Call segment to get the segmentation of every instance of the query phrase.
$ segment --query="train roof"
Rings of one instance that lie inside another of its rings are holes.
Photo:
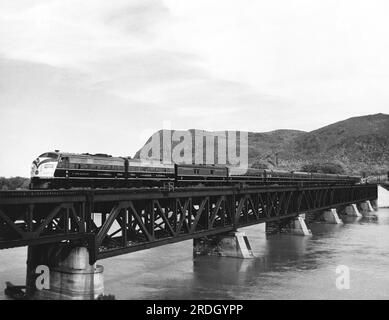
[[[106,154],[99,153],[95,154],[85,153],[79,153],[61,152],[57,150],[55,151],[43,153],[40,157],[48,155],[55,157],[52,155],[56,155],[56,157],[66,157],[75,158],[88,159],[109,160],[116,161],[120,160],[120,161],[124,162],[125,158],[129,160],[129,166],[144,166],[165,167],[174,168],[174,164],[165,164],[158,160],[148,159],[150,160],[132,159],[124,157],[116,157]]]
[[[121,158],[119,157],[114,157],[110,155],[101,153],[94,154],[84,153],[79,153],[61,152],[57,150],[56,151],[52,151],[44,153],[41,156],[48,154],[55,154],[58,156],[80,157],[88,157],[105,158]]]

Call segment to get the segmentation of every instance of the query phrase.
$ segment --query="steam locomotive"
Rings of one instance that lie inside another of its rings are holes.
[[[87,188],[118,188],[141,187],[161,187],[165,186],[174,187],[188,186],[243,185],[259,185],[278,184],[283,185],[328,184],[332,185],[341,184],[360,184],[361,178],[357,176],[300,172],[293,172],[270,170],[250,169],[242,171],[237,168],[226,166],[215,165],[163,164],[158,161],[146,161],[134,160],[102,154],[88,154],[64,153],[56,151],[42,154],[33,162],[31,172],[31,189]]]

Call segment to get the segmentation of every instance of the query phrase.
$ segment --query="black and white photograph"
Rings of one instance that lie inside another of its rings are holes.
[[[0,0],[0,304],[18,300],[106,300],[122,300],[142,303],[132,308],[146,319],[233,316],[240,319],[251,307],[245,303],[262,300],[389,300],[389,1],[382,0],[44,0]]]

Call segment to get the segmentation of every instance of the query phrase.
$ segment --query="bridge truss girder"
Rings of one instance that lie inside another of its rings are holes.
[[[48,193],[42,192],[24,192],[22,197],[17,193],[0,193],[0,249],[54,242],[68,241],[88,246],[93,261],[162,245],[231,231],[246,226],[293,217],[302,213],[342,206],[367,200],[377,199],[377,187],[373,185],[356,185],[358,186],[306,187],[272,187],[239,189],[235,188],[187,188],[168,192],[147,189],[131,191],[127,190],[61,191]]]

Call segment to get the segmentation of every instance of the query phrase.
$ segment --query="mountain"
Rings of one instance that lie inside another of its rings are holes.
[[[291,170],[300,170],[304,164],[331,162],[339,164],[344,167],[347,173],[354,174],[376,174],[385,172],[389,170],[389,114],[379,114],[357,117],[338,122],[310,132],[294,130],[278,130],[264,133],[248,132],[248,149],[249,163],[260,162],[266,163],[271,168]],[[205,131],[192,129],[188,131],[192,134],[192,145],[195,146],[195,133],[207,136],[213,136],[214,132]],[[159,131],[159,133],[183,135],[186,131]],[[173,149],[179,142],[172,143]],[[139,158],[140,150],[134,157]],[[215,148],[215,156],[217,153],[217,148]]]
[[[281,156],[287,162],[295,163],[299,161],[319,162],[323,161],[336,162],[342,164],[345,168],[347,172],[360,174],[362,172],[373,174],[384,172],[389,170],[389,114],[378,114],[351,118],[346,120],[335,123],[302,135],[293,140],[293,142],[285,147]]]

